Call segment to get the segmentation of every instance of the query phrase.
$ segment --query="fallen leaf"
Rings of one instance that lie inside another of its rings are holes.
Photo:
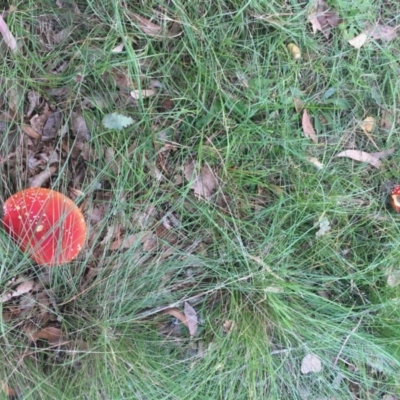
[[[313,6],[311,8],[309,13],[307,17],[308,21],[312,24],[312,28],[314,35],[317,31],[321,31],[322,33],[322,27],[318,19],[318,2],[315,2]]]
[[[369,163],[370,164],[376,168],[380,168],[382,164],[380,160],[372,155],[366,152],[358,150],[346,150],[336,155],[336,157],[346,157],[357,161]]]
[[[131,97],[135,99],[150,97],[157,93],[156,92],[156,91],[152,89],[145,89],[141,90],[134,90],[130,92]]]
[[[120,53],[122,52],[124,48],[124,44],[122,43],[118,45],[111,50],[111,53]]]
[[[30,333],[31,339],[31,340],[35,342],[40,339],[44,339],[49,341],[49,344],[53,345],[58,344],[62,341],[62,332],[59,328],[51,327],[45,327],[47,328],[42,329],[31,334]]]
[[[348,40],[348,43],[352,46],[357,49],[360,49],[366,42],[368,37],[366,33],[361,33],[352,39]]]
[[[308,158],[307,158],[310,162],[314,164],[318,169],[323,169],[324,165],[316,158],[314,157],[310,157]]]
[[[399,27],[393,27],[386,25],[377,24],[375,27],[371,28],[368,32],[371,37],[376,40],[388,41],[392,41],[393,40],[397,37],[397,34],[396,29]]]
[[[287,45],[287,48],[289,52],[294,60],[297,60],[301,58],[301,52],[299,48],[296,44],[292,43],[291,43]]]
[[[196,335],[198,328],[198,318],[197,313],[193,307],[187,302],[185,302],[184,305],[184,312],[186,319],[186,324],[189,330],[189,332],[192,337]]]
[[[31,291],[34,285],[34,281],[32,280],[28,280],[18,285],[12,294],[13,296],[14,297],[19,296],[23,294],[27,293]]]
[[[40,105],[40,95],[37,91],[31,90],[29,92],[28,90],[27,98],[29,103],[29,107],[26,113],[26,117],[30,117],[35,109],[39,107]]]
[[[184,166],[184,173],[185,177],[191,184],[191,188],[195,194],[208,200],[210,199],[217,185],[217,180],[214,173],[211,168],[208,164],[204,164],[199,174],[197,171],[195,162],[191,161]]]
[[[24,124],[23,123],[22,128],[24,132],[24,133],[33,139],[37,140],[41,138],[41,134],[35,130],[35,129],[28,125]]]
[[[6,44],[10,49],[10,50],[15,51],[17,50],[17,43],[15,38],[9,29],[7,25],[2,16],[1,14],[0,17],[0,34],[2,35],[3,39]]]
[[[130,117],[129,117],[116,113],[106,114],[102,121],[103,126],[109,129],[112,129],[121,130],[133,124],[134,120]]]
[[[129,13],[144,33],[149,36],[155,37],[159,39],[163,38],[162,37],[162,29],[159,25],[155,24],[148,19],[145,18],[138,14],[134,13]]]
[[[387,130],[391,130],[393,126],[394,121],[394,117],[393,114],[388,111],[384,110],[382,112],[380,127]]]
[[[44,124],[42,131],[42,139],[43,141],[53,139],[57,136],[58,133],[62,123],[62,115],[60,111],[56,111],[52,113],[51,113]]]
[[[297,113],[300,114],[300,113],[303,109],[305,104],[304,103],[303,101],[295,97],[293,97],[294,106]]]
[[[328,40],[332,29],[338,26],[341,21],[340,17],[338,15],[335,11],[330,9],[330,8],[324,0],[316,0],[310,9],[308,16],[308,20],[312,25],[313,32],[321,31]]]
[[[71,129],[77,139],[77,140],[84,141],[89,141],[91,136],[85,120],[81,113],[79,112],[72,112],[71,119],[72,124],[71,125]]]
[[[315,131],[311,122],[311,120],[307,110],[303,111],[302,121],[302,125],[303,131],[306,137],[310,138],[314,143],[318,143],[318,139],[316,135]]]
[[[370,153],[371,155],[372,156],[379,159],[382,158],[383,158],[394,153],[394,148],[392,148],[378,152],[372,153]]]
[[[174,308],[169,308],[165,310],[162,311],[163,314],[168,314],[179,320],[185,325],[189,328],[185,314],[178,308]]]
[[[322,369],[322,365],[321,361],[319,357],[313,354],[307,354],[303,359],[301,365],[301,373],[303,374],[307,374],[311,372],[317,373],[321,371]]]
[[[38,174],[28,179],[28,187],[40,187],[49,180],[54,173],[58,171],[56,166],[49,166],[51,167],[47,168]]]

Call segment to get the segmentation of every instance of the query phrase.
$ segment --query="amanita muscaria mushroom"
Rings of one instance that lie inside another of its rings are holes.
[[[41,265],[55,266],[69,262],[75,258],[83,247],[86,237],[86,223],[80,210],[72,200],[57,191],[43,188],[30,188],[18,192],[6,200],[3,207],[4,211],[3,224],[4,228],[18,244],[21,250],[27,252],[35,262]]]
[[[390,202],[395,211],[400,212],[400,185],[394,185],[391,191],[390,198]]]

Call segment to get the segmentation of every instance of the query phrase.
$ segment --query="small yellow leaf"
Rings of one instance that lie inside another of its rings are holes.
[[[361,127],[365,134],[366,133],[370,133],[374,130],[376,123],[374,118],[375,117],[369,116],[362,121],[361,126]]]
[[[347,42],[352,46],[357,49],[360,49],[366,42],[368,37],[367,34],[363,33],[361,33],[352,39]]]
[[[296,44],[292,43],[291,43],[287,45],[287,48],[291,55],[294,60],[300,59],[301,57],[301,52],[299,48]]]

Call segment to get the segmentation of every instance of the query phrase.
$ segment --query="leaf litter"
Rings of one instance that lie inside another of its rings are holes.
[[[333,28],[337,27],[341,22],[340,18],[336,11],[332,10],[327,3],[323,0],[316,0],[312,2],[307,19],[311,23],[314,34],[318,31],[322,32],[325,37],[329,39]]]

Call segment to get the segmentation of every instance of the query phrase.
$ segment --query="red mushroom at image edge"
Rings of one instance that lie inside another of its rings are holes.
[[[31,188],[18,192],[7,199],[3,206],[4,210],[3,224],[4,228],[17,243],[21,250],[27,253],[36,262],[41,265],[55,266],[67,263],[74,259],[82,249],[86,238],[86,224],[82,213],[78,207],[71,199],[56,191],[43,188]]]
[[[400,185],[394,185],[391,191],[390,198],[390,203],[396,212],[400,212]]]

